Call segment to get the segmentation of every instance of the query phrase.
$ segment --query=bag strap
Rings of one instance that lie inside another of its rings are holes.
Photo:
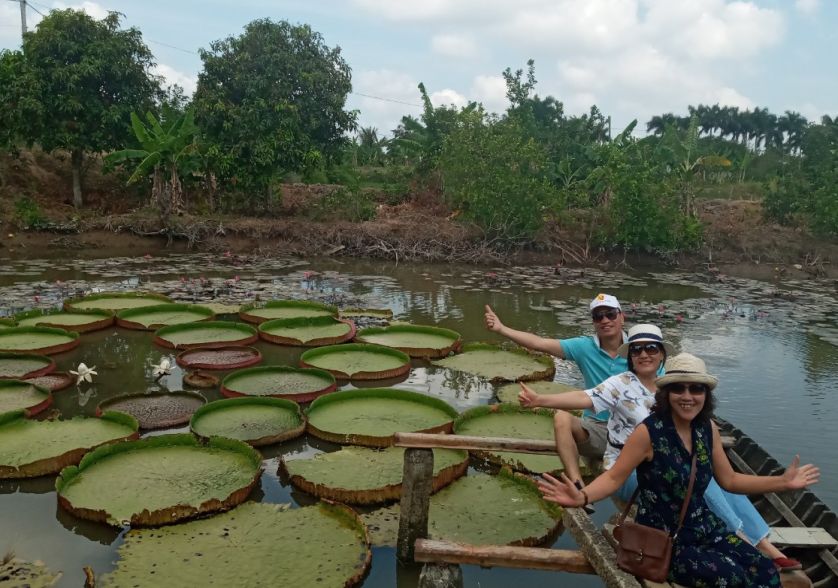
[[[683,524],[691,497],[694,485],[696,474],[697,453],[693,447],[693,452],[691,464],[691,471],[687,489],[680,513],[678,527],[674,533],[673,538],[677,536]],[[639,493],[640,488],[639,484],[620,516],[618,520],[617,527],[623,524],[629,512]]]

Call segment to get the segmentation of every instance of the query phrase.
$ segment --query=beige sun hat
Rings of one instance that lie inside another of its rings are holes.
[[[699,383],[707,385],[710,390],[714,390],[717,385],[718,381],[717,377],[707,373],[705,362],[699,358],[689,353],[682,353],[667,359],[665,363],[665,375],[657,378],[655,382],[658,388],[665,386],[672,383]]]
[[[672,344],[664,340],[661,331],[657,326],[650,324],[640,324],[630,327],[626,341],[618,349],[618,354],[624,358],[628,356],[628,352],[629,346],[633,343],[640,343],[651,342],[661,344],[664,348],[668,358],[675,353],[675,349]]]

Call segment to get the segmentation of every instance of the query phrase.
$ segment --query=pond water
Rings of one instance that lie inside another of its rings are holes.
[[[833,509],[838,509],[838,401],[834,392],[838,386],[838,308],[833,281],[766,282],[670,272],[608,272],[547,267],[488,267],[404,264],[398,265],[360,260],[310,260],[160,252],[150,256],[111,258],[0,260],[0,317],[34,307],[51,308],[66,298],[94,291],[146,289],[170,295],[178,301],[218,301],[233,306],[256,299],[303,298],[339,304],[343,307],[391,308],[395,320],[446,327],[461,332],[465,341],[501,341],[482,327],[483,305],[489,303],[507,325],[549,336],[567,337],[590,332],[587,303],[599,290],[614,293],[621,300],[630,323],[651,322],[661,325],[666,336],[683,350],[700,355],[720,378],[717,414],[739,426],[783,464],[799,452],[804,462],[815,462],[822,467],[822,482],[812,490]],[[0,551],[11,550],[24,559],[42,559],[51,569],[65,572],[58,586],[79,586],[83,582],[81,567],[89,564],[98,574],[112,568],[122,532],[75,518],[58,508],[51,477],[0,483]],[[151,370],[164,356],[174,361],[174,352],[153,345],[149,333],[114,328],[82,335],[82,344],[75,350],[55,356],[60,371],[72,370],[80,362],[96,366],[99,375],[92,384],[56,393],[54,406],[64,417],[94,414],[98,403],[117,395],[157,389],[182,390],[182,373],[178,368],[155,384]],[[370,382],[370,386],[391,385],[440,397],[460,410],[491,401],[495,387],[474,377],[416,361],[407,379],[391,382]],[[265,460],[261,483],[252,500],[309,504],[313,499],[283,483],[277,474],[278,456],[303,456],[337,449],[335,445],[307,437],[262,449]],[[497,587],[520,583],[572,581],[574,586],[600,586],[598,578],[465,566],[466,586]],[[392,548],[375,548],[366,587],[416,586],[418,569],[397,566]],[[296,364],[302,349],[281,347],[257,342],[267,364]],[[556,379],[579,385],[582,381],[574,365],[559,361]],[[598,504],[595,518],[601,523],[614,513],[610,501]],[[573,548],[573,539],[565,533],[556,540],[557,547]],[[217,390],[201,391],[210,401],[220,397]]]

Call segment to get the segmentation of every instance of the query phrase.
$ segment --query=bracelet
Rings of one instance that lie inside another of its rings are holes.
[[[584,501],[581,507],[586,507],[589,503],[589,498],[585,490],[584,489],[580,489],[580,491],[584,497]]]

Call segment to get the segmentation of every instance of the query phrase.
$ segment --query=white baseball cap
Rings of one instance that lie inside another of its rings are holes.
[[[614,308],[621,310],[620,304],[616,297],[604,293],[600,293],[591,301],[590,306],[590,310],[593,310],[599,307],[607,307]]]

